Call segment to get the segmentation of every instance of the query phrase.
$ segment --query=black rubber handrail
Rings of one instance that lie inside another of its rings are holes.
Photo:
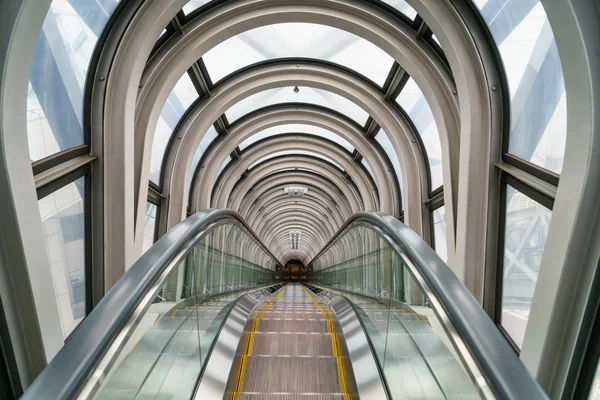
[[[139,313],[142,302],[147,294],[167,279],[168,272],[176,267],[181,259],[208,233],[225,222],[230,221],[241,224],[264,250],[276,263],[281,264],[256,236],[239,214],[229,209],[216,209],[197,213],[178,224],[154,244],[119,280],[84,320],[47,367],[42,372],[24,394],[21,399],[75,399],[90,378],[117,337],[130,322],[135,313]]]
[[[384,234],[384,239],[397,251],[404,254],[413,265],[430,291],[428,295],[436,298],[443,308],[449,320],[471,354],[495,396],[501,399],[528,400],[549,398],[523,364],[514,350],[476,300],[449,267],[442,261],[434,250],[412,230],[392,216],[376,212],[364,212],[355,214],[349,218],[333,237],[308,265],[310,266],[335,242],[340,238],[351,224],[362,223],[375,227]]]

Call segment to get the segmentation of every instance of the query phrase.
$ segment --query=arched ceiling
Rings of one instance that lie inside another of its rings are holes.
[[[91,99],[104,110],[103,133],[111,136],[133,131],[132,141],[123,144],[133,148],[133,203],[135,211],[135,242],[139,243],[149,178],[165,200],[160,212],[160,229],[165,232],[189,213],[209,208],[231,207],[239,212],[283,264],[292,257],[308,262],[353,212],[380,211],[402,218],[418,233],[427,237],[431,226],[423,204],[442,186],[446,207],[452,211],[456,206],[461,135],[469,135],[486,123],[489,113],[460,112],[487,98],[481,86],[483,74],[468,74],[481,69],[477,58],[461,58],[471,44],[465,27],[453,27],[462,18],[458,10],[419,0],[341,2],[334,0],[295,4],[281,0],[198,1],[187,4],[182,0],[159,2],[134,0],[115,13],[111,34],[120,38],[107,65],[106,97]],[[438,43],[453,34],[463,37],[444,52]],[[300,230],[299,249],[290,248],[289,231]],[[447,212],[449,230],[454,230],[455,212]],[[139,62],[142,54],[149,54],[145,63]],[[434,39],[430,24],[438,31]],[[148,38],[160,36],[155,43]]]

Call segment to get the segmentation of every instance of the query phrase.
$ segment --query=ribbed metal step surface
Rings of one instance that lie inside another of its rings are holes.
[[[294,284],[286,288],[284,292],[262,310],[254,321],[251,344],[244,360],[243,384],[237,394],[237,400],[297,400],[311,400],[315,399],[340,400],[347,398],[341,389],[340,376],[346,376],[344,371],[340,375],[340,358],[334,349],[335,343],[332,321],[328,321],[329,315],[325,314],[305,292],[300,285]]]

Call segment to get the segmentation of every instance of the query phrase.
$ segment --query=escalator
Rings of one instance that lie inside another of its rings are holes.
[[[312,273],[306,281],[290,283],[276,279],[280,264],[235,211],[213,210],[192,215],[160,239],[117,283],[74,332],[58,354],[24,394],[23,399],[244,399],[248,400],[377,399],[543,399],[547,398],[500,332],[454,274],[416,234],[392,217],[377,213],[362,213],[352,216],[307,267]]]

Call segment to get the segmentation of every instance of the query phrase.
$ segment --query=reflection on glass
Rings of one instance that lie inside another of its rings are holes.
[[[477,4],[499,48],[508,80],[511,98],[511,131],[509,143],[509,152],[557,173],[562,169],[566,139],[566,98],[562,68],[554,36],[542,4],[539,0],[478,0]]]
[[[388,4],[394,7],[409,18],[409,19],[413,20],[417,16],[417,12],[404,0],[382,0],[383,2]]]
[[[402,255],[394,250],[377,231],[360,223],[352,223],[313,263],[315,282],[344,292],[349,300],[355,304],[389,388],[392,399],[420,398],[461,399],[471,399],[480,398],[480,393],[457,352],[453,339],[447,335],[441,318],[430,306],[430,299],[414,278]]]
[[[593,384],[589,395],[588,400],[600,400],[600,365],[599,365],[596,371]]]
[[[206,150],[210,144],[218,135],[218,134],[213,125],[207,132],[203,137],[197,149],[193,159],[188,180],[188,189],[190,188],[193,177],[199,162],[203,155]]]
[[[183,11],[185,15],[189,15],[191,12],[200,7],[210,2],[212,0],[191,0],[183,7]]]
[[[83,91],[88,68],[97,40],[118,2],[117,0],[90,0],[85,2],[73,0],[53,0],[45,18],[42,29],[37,41],[30,75],[27,105],[27,124],[30,159],[35,161],[58,152],[84,143],[82,123],[83,117]]]
[[[368,116],[367,112],[351,101],[337,94],[324,90],[314,88],[300,87],[299,92],[295,92],[293,87],[285,87],[266,90],[247,97],[235,104],[226,111],[228,121],[233,122],[245,115],[260,108],[276,104],[287,103],[303,103],[312,104],[329,108],[342,114],[352,119],[361,126],[366,123]]]
[[[331,159],[320,154],[308,151],[298,150],[286,150],[284,151],[280,151],[269,155],[262,158],[251,164],[248,168],[249,169],[263,162],[276,157],[287,155],[294,155],[303,156],[303,155],[315,157],[326,161],[332,164],[342,171],[345,169],[342,166]]]
[[[162,170],[162,165],[165,152],[174,130],[187,108],[199,97],[186,71],[178,81],[163,107],[155,132],[152,149],[150,173],[150,180],[157,184],[160,184],[160,177]]]
[[[406,111],[419,133],[427,154],[431,176],[431,183],[430,192],[443,185],[442,156],[442,149],[438,129],[431,109],[422,92],[414,80],[410,78],[395,101]]]
[[[506,205],[506,214],[504,252],[504,260],[502,290],[502,305],[501,324],[517,345],[522,346],[541,261],[552,213],[551,211],[510,186],[507,186]]]
[[[312,135],[322,137],[340,145],[345,148],[348,152],[352,153],[354,151],[354,147],[346,140],[337,134],[325,129],[316,126],[303,124],[286,124],[284,125],[280,125],[268,128],[249,137],[239,145],[240,150],[242,150],[254,143],[265,138],[278,135],[290,133],[303,133]]]
[[[275,264],[242,225],[228,223],[216,227],[196,243],[186,258],[176,265],[158,290],[158,295],[144,312],[137,327],[124,345],[114,364],[106,372],[107,376],[95,399],[135,398],[190,399],[193,395],[200,374],[221,327],[236,299],[258,286],[273,283]]]
[[[448,259],[447,240],[446,234],[445,211],[445,205],[432,212],[433,216],[433,221],[434,227],[433,231],[434,235],[434,244],[435,250],[438,255],[443,261],[447,263]]]
[[[388,135],[382,129],[375,137],[375,139],[383,149],[392,164],[395,173],[397,178],[400,189],[402,201],[404,205],[404,192],[402,172],[399,157],[392,144],[390,140]]]
[[[146,208],[143,241],[142,254],[146,252],[154,243],[156,235],[156,228],[157,206],[147,201]]]
[[[85,217],[84,213],[85,183],[85,176],[71,183],[38,201],[43,226],[46,246],[50,265],[55,297],[57,303],[63,336],[65,340],[85,316],[86,311],[85,268]]]
[[[275,58],[292,57],[302,57],[325,60],[339,64],[354,70],[370,79],[382,87],[393,64],[393,59],[377,46],[351,33],[332,27],[309,23],[280,23],[253,29],[233,37],[221,43],[206,53],[203,59],[213,82],[217,82],[227,75],[239,69],[257,62]]]

